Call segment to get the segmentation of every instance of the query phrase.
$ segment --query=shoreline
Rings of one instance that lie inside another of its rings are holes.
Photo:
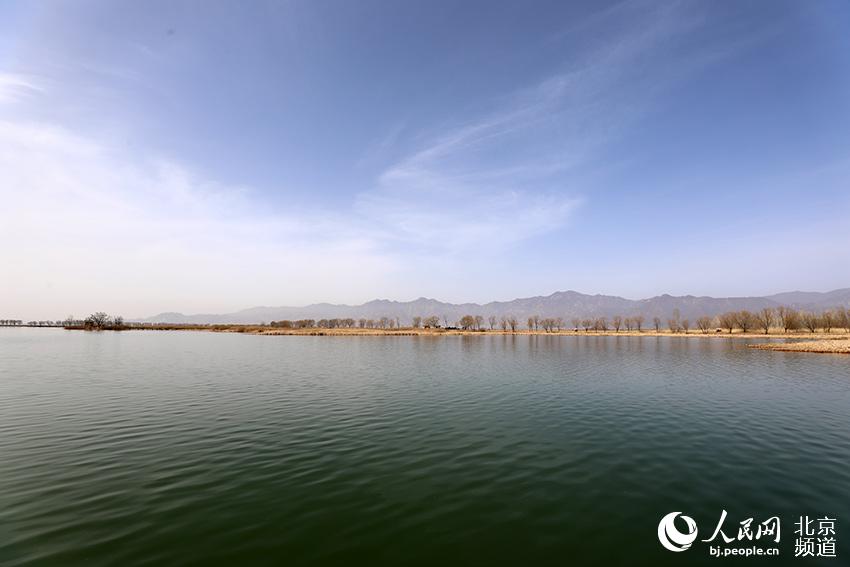
[[[696,330],[674,332],[667,330],[617,331],[610,329],[605,331],[564,329],[552,331],[521,329],[515,331],[496,329],[467,330],[454,328],[421,328],[405,327],[389,329],[371,328],[326,328],[318,327],[296,328],[282,328],[265,325],[239,324],[211,324],[207,325],[187,324],[149,324],[141,325],[129,324],[118,328],[107,327],[99,330],[116,331],[200,331],[268,335],[345,336],[438,336],[529,335],[552,336],[629,336],[652,337],[713,338],[732,338],[817,340],[850,339],[850,332],[834,330],[828,333],[820,331],[813,333],[801,331],[786,333],[775,329],[767,334],[760,332],[741,332],[741,330],[704,333]],[[67,330],[90,330],[95,331],[99,329],[87,329],[83,326],[61,326]]]
[[[604,331],[562,330],[558,331],[530,330],[504,331],[500,329],[484,330],[405,328],[389,329],[337,328],[310,328],[288,329],[257,325],[228,324],[224,325],[199,325],[156,324],[152,325],[128,325],[121,328],[108,328],[102,330],[123,331],[196,331],[274,336],[317,336],[340,337],[367,336],[377,337],[412,336],[432,337],[453,336],[513,336],[630,337],[700,339],[750,339],[756,341],[780,339],[784,342],[758,343],[747,344],[749,348],[772,351],[841,354],[850,354],[850,332],[799,332],[787,333],[780,331],[773,331],[767,334],[748,332],[712,332],[706,333],[699,331],[678,332],[649,330],[639,331]],[[65,330],[88,330],[83,327],[65,326]]]

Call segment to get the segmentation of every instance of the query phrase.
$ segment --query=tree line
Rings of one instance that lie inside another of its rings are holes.
[[[67,320],[32,320],[25,322],[19,319],[0,319],[0,326],[45,326],[50,327],[67,326],[70,322]],[[83,321],[79,321],[80,325]]]
[[[71,315],[63,319],[49,320],[32,320],[25,322],[18,319],[0,319],[0,326],[28,326],[32,327],[36,326],[57,327],[82,327],[99,328],[117,326],[126,326],[123,317],[120,316],[112,317],[105,313],[101,312],[97,312],[84,319],[78,319]]]
[[[850,308],[839,307],[818,312],[806,311],[782,306],[777,308],[767,307],[757,311],[742,310],[726,312],[716,316],[700,316],[692,321],[681,317],[678,308],[665,320],[655,315],[649,324],[656,332],[666,329],[673,333],[689,333],[692,329],[702,333],[719,332],[732,333],[736,331],[747,333],[755,331],[766,334],[775,328],[787,333],[801,331],[816,332],[820,330],[828,333],[840,328],[850,333]],[[533,315],[526,319],[525,328],[531,331],[558,332],[570,328],[575,332],[633,332],[641,332],[648,326],[644,315],[585,318],[580,317],[572,318],[568,327],[563,317],[544,317]],[[454,323],[446,316],[413,316],[408,329],[457,329],[468,331],[500,330],[504,332],[517,332],[521,327],[517,317],[509,315],[500,317],[466,314]],[[272,321],[267,325],[275,328],[298,329],[320,328],[325,329],[404,329],[400,317],[385,317],[376,318],[346,318],[286,320]],[[111,316],[104,312],[96,312],[81,320],[70,316],[60,321],[28,321],[29,326],[62,326],[98,330],[121,330],[139,324],[126,324],[122,316]],[[23,326],[24,322],[18,319],[0,319],[0,326]]]
[[[344,318],[322,319],[318,320],[312,319],[270,321],[269,326],[277,328],[288,328],[292,329],[313,328],[351,328],[386,329],[401,328],[401,323],[399,318],[382,317],[379,319],[367,319],[363,318],[356,320],[353,318]]]
[[[756,312],[750,312],[745,310],[725,313],[716,318],[720,327],[731,333],[738,328],[744,333],[753,330],[758,330],[768,333],[771,328],[781,328],[785,333],[797,331],[802,329],[814,333],[820,330],[828,333],[837,328],[842,328],[850,333],[850,309],[840,307],[817,312],[802,311],[787,307],[765,308]],[[702,318],[698,323],[702,330],[706,321]]]
[[[575,332],[633,332],[643,332],[647,325],[657,333],[665,329],[673,333],[688,333],[694,330],[704,333],[725,331],[729,333],[760,331],[766,334],[772,329],[780,329],[785,333],[806,330],[813,333],[819,330],[830,332],[834,329],[844,329],[850,333],[850,309],[840,307],[819,312],[803,311],[784,306],[776,308],[765,308],[752,312],[747,310],[729,311],[716,316],[700,316],[693,320],[681,317],[678,308],[665,320],[655,315],[649,323],[643,315],[626,316],[571,318],[569,328],[562,317],[542,317],[534,314],[526,319],[525,328],[531,331],[558,332],[570,328]],[[455,329],[470,331],[497,330],[515,332],[521,328],[516,316],[487,316],[467,314],[462,316],[458,321],[450,323],[447,316],[413,316],[408,328]],[[383,317],[374,319],[365,318],[280,320],[270,322],[270,326],[280,328],[329,328],[394,329],[404,328],[398,317]]]

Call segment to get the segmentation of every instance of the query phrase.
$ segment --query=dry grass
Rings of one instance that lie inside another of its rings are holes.
[[[321,328],[284,328],[255,325],[188,325],[154,324],[130,328],[142,330],[187,330],[272,335],[316,336],[440,336],[525,335],[562,336],[625,336],[691,338],[710,338],[761,339],[770,338],[819,340],[824,339],[850,339],[850,333],[835,330],[831,333],[817,332],[818,333],[800,332],[785,333],[779,330],[773,330],[768,334],[753,332],[744,333],[737,331],[730,334],[728,331],[704,333],[696,331],[674,333],[665,330],[659,331],[650,330],[636,331],[581,331],[567,330],[548,332],[541,330],[534,331],[525,329],[514,332],[498,330],[477,330],[405,328],[390,329],[336,328],[331,329]]]
[[[747,346],[756,349],[792,352],[821,353],[834,354],[850,354],[850,338],[826,338],[820,340],[802,341],[798,342],[768,343],[752,344]]]

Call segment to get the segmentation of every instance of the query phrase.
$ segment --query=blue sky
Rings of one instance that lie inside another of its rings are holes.
[[[88,0],[74,3],[0,3],[0,195],[4,204],[0,260],[10,276],[0,280],[0,310],[6,316],[52,318],[102,309],[135,317],[161,311],[221,312],[250,306],[436,297],[447,301],[488,301],[569,289],[637,298],[658,294],[757,295],[795,289],[824,290],[850,285],[850,3],[842,1],[680,2],[114,2]]]

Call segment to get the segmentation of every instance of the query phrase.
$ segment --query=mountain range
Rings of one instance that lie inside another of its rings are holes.
[[[375,300],[359,305],[321,303],[298,307],[255,307],[227,314],[201,314],[187,315],[171,311],[135,321],[152,323],[223,324],[235,323],[254,324],[279,320],[350,318],[378,319],[382,317],[397,318],[406,326],[414,316],[429,316],[434,315],[453,323],[465,314],[500,317],[511,315],[523,321],[530,316],[561,317],[568,322],[573,318],[587,318],[642,315],[649,320],[653,317],[669,318],[677,308],[682,318],[694,319],[703,315],[713,316],[727,311],[744,309],[754,311],[767,307],[787,306],[805,310],[816,311],[838,307],[850,307],[850,287],[826,292],[787,292],[761,297],[737,297],[717,298],[705,296],[673,296],[666,294],[646,299],[634,300],[608,295],[590,295],[572,291],[559,291],[547,296],[539,296],[481,304],[471,303],[453,304],[423,297],[410,301]]]

